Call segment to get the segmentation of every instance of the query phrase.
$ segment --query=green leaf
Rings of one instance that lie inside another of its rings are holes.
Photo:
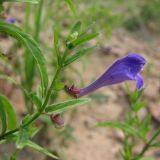
[[[27,48],[24,55],[24,67],[25,65],[24,69],[25,73],[25,78],[23,83],[25,88],[29,91],[27,92],[31,92],[34,81],[35,71],[35,61],[32,55],[33,54],[28,53],[30,52]]]
[[[19,84],[18,83],[17,81],[7,75],[3,74],[0,73],[0,79],[6,80],[13,85],[17,86],[18,87],[28,96],[29,94],[27,90]]]
[[[99,35],[98,33],[89,33],[91,34],[87,34],[79,37],[75,40],[71,42],[67,43],[67,47],[70,49],[71,49],[77,46],[78,45],[82,44],[89,41],[93,39]]]
[[[83,49],[80,51],[76,53],[71,56],[70,56],[65,60],[64,65],[65,66],[66,66],[78,59],[83,56],[86,55],[96,47],[94,46],[92,47]]]
[[[44,148],[35,143],[31,141],[28,141],[27,144],[27,146],[45,155],[55,159],[58,159],[58,157],[54,155],[50,152]]]
[[[4,12],[4,8],[1,2],[0,3],[0,14],[3,10]]]
[[[7,120],[6,115],[3,104],[0,100],[0,117],[2,125],[1,134],[4,134],[6,132],[7,128]]]
[[[146,102],[140,102],[138,101],[136,102],[131,105],[132,109],[134,112],[138,112],[138,111],[146,106]]]
[[[10,158],[10,160],[17,160],[16,155],[16,153],[14,153]]]
[[[147,114],[143,120],[142,125],[141,127],[143,129],[140,131],[143,137],[146,137],[147,134],[150,130],[151,117],[150,113],[148,116]]]
[[[24,128],[20,130],[16,141],[16,146],[19,150],[20,149],[24,148],[27,144],[27,143],[29,140],[29,132],[28,128]]]
[[[6,80],[10,83],[14,85],[19,86],[19,85],[16,80],[13,79],[7,75],[3,74],[0,73],[0,79],[2,79]]]
[[[139,99],[143,92],[143,89],[139,90],[135,90],[131,95],[131,101],[134,103]]]
[[[71,108],[86,104],[86,103],[90,102],[90,99],[86,98],[81,98],[83,99],[74,99],[67,101],[63,102],[50,105],[47,107],[46,107],[45,111],[48,112],[60,113],[65,111]]]
[[[78,32],[79,34],[81,27],[81,21],[77,21],[73,26],[71,29],[70,34],[75,33],[73,32]]]
[[[40,2],[38,1],[40,0],[5,0],[5,2],[22,2],[35,3],[35,4]]]
[[[0,51],[0,60],[5,60],[9,58],[5,55],[5,54]]]
[[[33,93],[29,95],[29,97],[32,101],[33,104],[35,104],[38,110],[40,109],[42,104],[41,101],[36,94]]]
[[[55,27],[54,32],[54,47],[56,54],[59,66],[60,64],[61,66],[61,54],[60,56],[61,52],[60,54],[59,41],[59,33],[58,28]]]
[[[150,145],[152,147],[160,148],[160,142],[156,142]]]
[[[143,157],[139,159],[136,160],[156,160],[152,157]]]
[[[131,134],[138,135],[136,134],[140,135],[139,134],[138,132],[140,132],[131,126],[125,123],[117,122],[101,122],[103,123],[98,123],[97,126],[100,127],[108,127],[115,128],[123,130],[123,131],[128,133]]]
[[[2,21],[0,21],[0,32],[4,32],[8,34],[24,44],[28,50],[29,51],[28,53],[32,55],[37,64],[40,74],[41,78],[41,82],[43,91],[43,94],[46,89],[47,89],[48,83],[48,79],[47,70],[45,64],[45,60],[43,55],[38,45],[34,39],[29,35],[25,33],[19,28],[15,26],[12,24],[7,23]]]
[[[22,125],[26,124],[32,119],[35,114],[29,115],[31,114],[27,114],[23,119],[22,121]]]
[[[67,45],[68,44],[74,40],[76,40],[78,37],[80,33],[81,26],[81,22],[79,21],[77,21],[72,27],[70,32],[66,40]]]
[[[17,123],[16,114],[12,105],[9,101],[7,97],[0,95],[0,100],[1,104],[3,107],[2,108],[4,109],[7,116],[7,125],[8,123],[7,128],[10,130],[15,129],[17,125]]]
[[[75,8],[71,0],[65,0],[68,5],[75,16],[77,16],[77,13]]]

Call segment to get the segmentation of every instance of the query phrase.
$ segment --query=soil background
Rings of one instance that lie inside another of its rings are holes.
[[[54,139],[53,129],[49,129],[43,136],[39,138],[41,144],[55,148],[55,142],[59,149],[63,159],[68,160],[120,160],[120,151],[122,148],[123,135],[121,131],[113,129],[95,127],[95,124],[106,121],[123,120],[126,112],[130,111],[130,105],[126,94],[126,86],[124,83],[118,85],[101,88],[97,93],[104,95],[106,97],[99,100],[93,99],[91,103],[87,106],[79,107],[74,113],[70,111],[65,114],[65,119],[66,125],[69,124],[73,129],[72,136],[72,140],[69,140],[66,147],[58,146],[59,142]],[[95,79],[100,75],[119,57],[124,56],[129,53],[137,53],[145,57],[147,64],[142,72],[143,78],[144,76],[145,88],[143,97],[147,102],[147,107],[140,113],[142,117],[148,112],[151,112],[153,117],[153,130],[160,125],[160,75],[160,39],[157,37],[150,37],[150,35],[143,37],[138,32],[136,35],[130,34],[126,31],[122,29],[114,31],[109,42],[105,45],[100,47],[93,53],[88,56],[88,60],[89,62],[84,69],[80,63],[74,63],[74,67],[76,67],[82,75],[84,80],[85,86]],[[12,100],[14,107],[15,105],[17,114],[21,114],[25,111],[23,107],[24,103],[20,91],[15,88],[13,89],[2,81],[1,80],[0,87],[1,92],[7,92]],[[45,159],[37,153],[31,152],[31,150],[25,150],[20,155],[20,159],[28,160],[35,159]],[[20,23],[22,21],[23,13],[22,8],[14,7],[13,17],[21,13],[18,17],[14,18]],[[0,147],[0,155],[6,152],[10,153],[13,149],[13,145],[1,146]],[[154,156],[156,160],[160,160],[160,150],[151,150],[145,154]],[[0,41],[0,46],[8,48],[10,41],[6,39]],[[134,90],[135,86],[135,82],[127,82],[131,90]],[[79,80],[73,73],[73,78],[77,84]],[[142,146],[141,145],[135,149],[135,152],[139,152]],[[70,118],[71,114],[73,118]]]

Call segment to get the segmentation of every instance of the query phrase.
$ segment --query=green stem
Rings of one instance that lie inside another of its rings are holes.
[[[35,32],[34,37],[36,41],[39,41],[39,35],[41,27],[41,22],[42,12],[43,4],[43,0],[41,0],[39,3],[38,10],[36,14],[35,15]]]
[[[34,81],[35,69],[35,62],[33,58],[30,54],[29,55],[27,49],[25,52],[25,78],[22,82],[29,92],[33,91],[32,90],[33,85]],[[43,4],[43,0],[41,0],[39,4],[38,5],[37,12],[35,14],[35,23],[34,38],[38,43],[39,39],[41,24],[42,10]],[[31,6],[30,4],[26,4],[25,8],[26,12],[25,19],[25,30],[26,32],[30,32],[30,26],[29,26],[31,11]],[[33,104],[29,101],[27,96],[24,94],[25,101],[26,107],[29,113],[32,114],[33,112]]]
[[[25,26],[24,27],[26,32],[29,32],[29,27],[30,17],[31,9],[31,5],[28,3],[26,3],[25,6]]]
[[[31,90],[33,82],[33,78],[32,78],[34,74],[33,58],[30,55],[26,49],[24,54],[25,56],[24,70],[25,69],[25,75],[24,79],[22,76],[21,83],[23,87],[24,85],[24,89],[25,87],[30,93],[31,91]],[[30,21],[31,9],[31,5],[28,3],[26,3],[25,6],[25,17],[24,26],[25,32],[29,33],[30,31]],[[24,94],[25,105],[29,113],[32,114],[33,112],[33,107],[32,103],[28,100],[28,96],[27,96],[24,91],[23,96]],[[20,73],[21,75],[24,71],[21,71]],[[30,66],[29,68],[28,66],[28,62],[30,65]],[[28,82],[28,77],[30,77],[30,79]],[[29,69],[30,68],[30,71]]]
[[[67,48],[64,52],[63,56],[61,60],[62,64],[61,62],[61,67],[63,67],[63,64],[68,54],[69,49]]]
[[[138,160],[138,158],[142,157],[145,153],[150,147],[151,146],[153,141],[157,138],[160,133],[160,127],[154,134],[150,140],[149,140],[147,144],[146,142],[146,144],[143,148],[141,152],[134,158],[132,159],[134,160]]]
[[[35,114],[34,115],[28,122],[22,125],[15,129],[8,132],[7,132],[1,136],[0,137],[0,141],[6,137],[7,136],[11,134],[15,133],[21,129],[24,128],[30,124],[40,116],[44,110],[47,105],[49,98],[51,94],[53,88],[55,84],[55,82],[59,75],[61,70],[62,70],[62,68],[58,68],[56,72],[52,82],[48,91],[44,102],[40,110]]]
[[[58,67],[55,74],[51,84],[48,90],[46,97],[42,106],[40,110],[36,113],[34,115],[27,123],[23,124],[17,128],[13,130],[9,131],[4,134],[0,136],[0,141],[2,140],[7,136],[17,132],[21,129],[24,128],[30,124],[38,118],[43,112],[45,108],[46,107],[50,97],[52,90],[54,87],[56,81],[60,73],[63,68],[63,65],[59,66]],[[62,63],[63,64],[68,53],[68,49],[66,49],[63,55],[62,60],[63,60]]]
[[[3,6],[2,3],[4,2],[0,2],[0,15],[3,10]]]

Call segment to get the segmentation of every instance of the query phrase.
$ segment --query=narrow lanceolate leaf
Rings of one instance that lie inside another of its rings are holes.
[[[70,56],[65,60],[64,65],[65,66],[66,66],[78,59],[83,56],[87,54],[95,48],[95,46],[93,47],[83,49],[80,51],[76,53],[71,56]]]
[[[55,159],[58,159],[58,157],[54,155],[46,149],[35,143],[31,141],[28,141],[27,144],[27,146],[45,155]]]
[[[67,101],[61,103],[57,103],[52,105],[49,105],[45,110],[46,112],[50,112],[59,113],[63,112],[71,108],[81,106],[79,105],[83,105],[91,101],[89,100],[91,99],[85,98],[81,98],[83,99],[75,99]]]
[[[3,104],[0,100],[0,112],[1,126],[1,134],[4,134],[6,132],[7,128],[7,124],[6,115],[3,105]]]
[[[55,28],[54,31],[54,47],[57,58],[59,66],[60,64],[61,66],[61,58],[60,54],[59,41],[59,32],[57,28]]]
[[[119,122],[101,122],[103,123],[98,123],[97,126],[100,127],[108,127],[115,128],[123,130],[123,131],[128,133],[131,134],[138,134],[138,130],[137,130],[131,126],[127,124]]]
[[[146,138],[147,138],[147,134],[150,130],[151,119],[151,115],[149,113],[148,116],[147,114],[143,120],[143,123],[141,124],[141,128],[140,132],[143,137]]]
[[[7,118],[7,129],[11,130],[16,128],[17,125],[16,114],[12,105],[9,101],[8,98],[2,95],[0,95],[0,104],[3,106],[1,106],[4,110],[6,114]]]
[[[151,147],[155,147],[160,148],[160,142],[156,142],[150,145]]]
[[[29,35],[25,33],[19,28],[11,24],[6,23],[2,21],[0,21],[0,32],[4,32],[8,34],[24,44],[28,50],[29,51],[28,53],[32,55],[34,59],[37,64],[38,68],[40,72],[41,78],[41,82],[43,90],[47,89],[48,83],[48,79],[47,70],[45,64],[45,60],[43,55],[38,45],[34,39]]]
[[[10,2],[22,2],[35,3],[35,4],[39,2],[39,0],[5,0],[3,1]]]
[[[81,21],[77,21],[73,26],[71,29],[70,34],[75,33],[73,32],[78,32],[79,34],[81,27]]]
[[[19,85],[16,80],[12,79],[10,76],[3,74],[0,73],[0,79],[6,80],[10,83],[17,86]]]
[[[69,34],[66,39],[66,44],[68,45],[69,44],[78,38],[80,33],[81,27],[81,22],[79,21],[77,21],[72,27]]]
[[[87,35],[86,35],[78,38],[78,39],[73,42],[73,46],[76,46],[82,43],[84,43],[88,41],[93,39],[98,36],[98,33],[92,33]]]
[[[138,159],[136,160],[156,160],[152,157],[143,157]]]
[[[79,37],[75,40],[67,44],[67,47],[71,49],[79,45],[89,41],[93,39],[98,36],[98,33],[92,33],[90,34],[89,34],[82,36]]]
[[[72,0],[65,0],[68,5],[75,16],[77,16],[77,13],[73,3]]]
[[[0,73],[0,79],[6,80],[10,83],[18,87],[27,95],[29,95],[28,91],[19,84],[18,83],[17,81],[7,75],[3,74]]]
[[[138,112],[138,111],[146,106],[146,102],[140,102],[138,101],[136,102],[131,105],[132,109],[134,112]]]
[[[20,130],[16,141],[16,146],[19,150],[20,149],[24,148],[27,144],[29,140],[29,129],[28,128],[24,128]]]
[[[37,109],[39,110],[41,106],[42,105],[40,100],[36,94],[33,93],[29,95],[30,100],[31,98],[32,103],[36,105]]]

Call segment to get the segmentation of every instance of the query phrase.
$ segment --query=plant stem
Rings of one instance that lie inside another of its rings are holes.
[[[143,148],[141,152],[134,158],[132,159],[135,160],[139,160],[136,158],[138,158],[142,157],[147,150],[148,150],[152,143],[157,137],[160,133],[160,128],[158,129],[157,130],[152,137],[146,144]]]
[[[52,89],[54,86],[56,80],[62,68],[60,68],[62,67],[58,68],[56,72],[52,82],[48,91],[44,102],[40,110],[38,110],[40,111],[34,114],[34,115],[27,123],[23,124],[17,128],[8,132],[7,132],[4,134],[0,136],[0,141],[2,140],[7,136],[11,134],[15,133],[21,129],[22,128],[24,128],[30,124],[39,117],[44,110],[47,104],[52,91]]]
[[[24,27],[26,32],[29,32],[29,27],[30,17],[31,9],[31,5],[28,3],[26,3],[25,6],[25,18]]]
[[[3,5],[2,4],[3,2],[1,0],[0,5],[0,15],[3,10]]]
[[[22,80],[22,82],[29,92],[33,91],[32,90],[33,85],[34,81],[35,69],[35,62],[33,58],[29,53],[28,55],[28,50],[26,50],[25,53],[25,76],[24,83]],[[41,21],[43,5],[43,0],[40,0],[40,4],[39,2],[37,10],[35,13],[35,20],[34,39],[38,42],[39,42],[39,38],[41,25]],[[30,32],[30,26],[29,26],[31,11],[31,6],[30,4],[26,4],[25,9],[26,7],[25,24],[25,30],[27,33]],[[29,113],[32,114],[34,110],[33,109],[33,104],[29,101],[27,96],[26,96],[24,92],[24,95],[26,107]],[[29,79],[31,80],[28,80]]]
[[[63,65],[60,66],[59,65],[54,76],[51,84],[49,88],[45,99],[43,104],[41,108],[38,112],[33,115],[33,116],[27,123],[23,124],[17,128],[13,130],[9,131],[4,134],[0,136],[0,141],[2,140],[7,136],[17,132],[21,129],[24,128],[30,124],[40,116],[43,112],[45,108],[46,107],[51,94],[52,90],[54,87],[56,80],[58,77],[60,73],[63,68]],[[66,59],[68,53],[68,49],[67,48],[64,52],[62,59],[63,60],[62,63],[63,64],[65,60],[65,57]]]
[[[24,71],[25,70],[25,77],[21,77],[21,81],[22,87],[23,85],[25,89],[26,88],[30,93],[31,91],[31,90],[33,83],[34,68],[33,63],[33,59],[31,55],[29,53],[28,55],[28,50],[25,50],[24,56],[25,54],[24,66],[24,70],[19,72],[21,75]],[[30,31],[29,32],[30,26],[30,21],[31,9],[31,5],[28,3],[26,3],[25,6],[25,17],[24,26],[25,32],[29,33]],[[24,91],[23,96],[24,94],[25,105],[27,110],[31,115],[33,112],[33,104],[29,101],[28,97]],[[28,67],[28,63],[29,63],[31,67]],[[28,68],[33,68],[29,70],[31,71],[28,71]],[[28,81],[28,77],[30,77],[30,81]]]
[[[34,37],[36,41],[39,41],[39,38],[41,26],[41,19],[42,15],[43,3],[45,1],[41,0],[40,0],[37,12],[35,15],[35,27],[36,25],[35,30]]]

